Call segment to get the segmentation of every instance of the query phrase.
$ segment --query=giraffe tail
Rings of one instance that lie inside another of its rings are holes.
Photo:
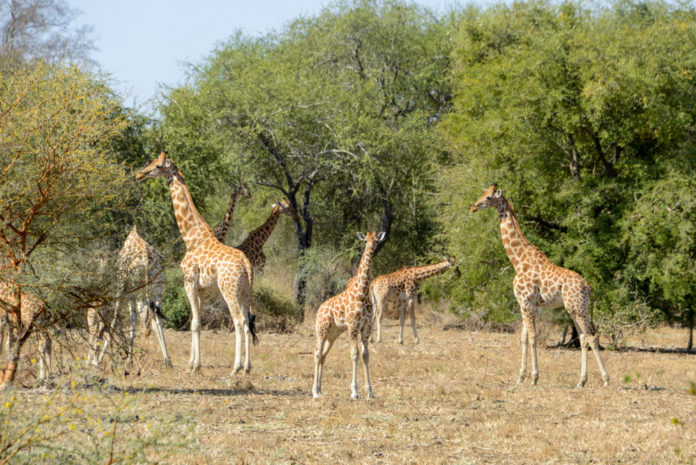
[[[597,334],[596,327],[595,327],[593,315],[595,299],[594,298],[594,293],[592,289],[590,287],[590,291],[589,298],[590,296],[589,307],[589,320],[590,330],[592,331],[592,335],[596,335]]]
[[[258,344],[259,340],[256,334],[256,327],[255,325],[256,315],[250,312],[249,313],[249,330],[252,337],[252,340],[254,345]]]

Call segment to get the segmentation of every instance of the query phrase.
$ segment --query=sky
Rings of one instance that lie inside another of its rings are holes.
[[[72,26],[88,25],[94,28],[91,37],[96,48],[90,56],[111,79],[112,87],[123,96],[125,104],[146,111],[152,109],[152,98],[158,94],[163,86],[174,87],[185,83],[187,63],[199,63],[213,51],[217,45],[238,30],[251,35],[261,35],[274,30],[279,31],[290,21],[300,16],[314,16],[331,2],[324,0],[123,0],[65,0],[70,7],[80,12]],[[457,0],[419,0],[419,4],[441,13],[458,4]]]

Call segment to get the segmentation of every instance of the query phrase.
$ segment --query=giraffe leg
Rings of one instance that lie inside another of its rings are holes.
[[[163,357],[165,366],[169,368],[173,367],[167,348],[163,330],[163,324],[157,311],[153,311],[151,318],[151,326],[158,340]],[[155,308],[158,308],[157,304]]]
[[[143,305],[141,301],[130,301],[130,327],[128,347],[128,362],[129,364],[133,362],[134,352],[134,344],[138,315],[141,314],[142,308]]]
[[[368,399],[375,398],[373,393],[369,375],[369,351],[368,347],[369,341],[369,331],[363,329],[362,336],[362,357],[364,369],[365,383],[365,388],[367,395]]]
[[[591,347],[601,373],[604,386],[609,386],[609,382],[610,380],[609,375],[603,363],[599,348],[599,344],[595,329],[587,317],[583,318],[581,317],[578,325],[578,331],[581,335],[584,333],[586,341],[585,345],[581,345],[585,351],[583,355],[583,362],[585,374],[585,381],[586,379],[586,349],[588,345]],[[584,312],[584,315],[588,315],[588,312]],[[578,387],[582,387],[579,382]],[[583,381],[582,376],[581,372],[581,381]]]
[[[531,385],[536,385],[539,377],[538,371],[538,367],[536,345],[536,330],[534,317],[533,310],[530,313],[528,328],[528,344],[530,348],[531,358],[531,366],[532,370],[531,375]]]
[[[377,342],[381,343],[382,341],[381,333],[383,312],[383,307],[384,303],[383,299],[378,297],[374,297],[373,300],[374,310],[375,308],[374,320],[376,324]],[[372,340],[375,337],[371,336]]]
[[[414,341],[417,345],[419,342],[419,340],[416,328],[415,313],[414,302],[414,298],[410,295],[407,301],[407,305],[409,310],[410,318],[412,328],[414,337]]]
[[[351,334],[350,337],[351,350],[352,370],[351,395],[351,399],[358,399],[357,376],[358,354],[358,345],[359,343],[358,334]]]
[[[519,384],[523,383],[526,373],[527,350],[528,334],[527,324],[525,319],[523,317],[523,323],[520,337],[521,349],[521,366],[517,383]]]
[[[580,378],[576,388],[583,388],[587,380],[587,342],[586,337],[583,331],[578,330],[581,350],[581,369]]]
[[[312,391],[314,399],[322,396],[321,385],[321,381],[323,372],[323,368],[326,357],[336,339],[327,338],[327,336],[318,334],[316,346],[314,351],[315,369],[314,383]]]
[[[47,376],[50,372],[51,360],[51,354],[52,342],[50,336],[46,333],[42,331],[41,338],[42,336],[42,340],[39,347],[40,356],[39,371],[39,380],[45,380]]]
[[[233,375],[237,374],[242,368],[242,330],[241,323],[240,319],[235,316],[233,319],[235,330],[235,359],[233,367],[232,374]]]
[[[108,329],[105,324],[102,328],[103,330],[103,335],[102,339],[103,341],[102,348],[96,361],[95,366],[100,364],[112,340],[114,331],[115,332],[118,321],[121,305],[120,301],[115,304],[112,317]],[[119,295],[121,294],[119,291]]]
[[[200,353],[200,316],[199,312],[200,306],[200,296],[198,286],[198,276],[186,276],[184,282],[185,290],[190,303],[192,315],[191,322],[192,344],[191,356],[189,362],[190,369],[195,373],[199,372],[201,366]]]
[[[399,340],[399,344],[403,344],[403,335],[405,316],[405,312],[406,302],[401,298],[399,299],[400,311],[400,323]]]

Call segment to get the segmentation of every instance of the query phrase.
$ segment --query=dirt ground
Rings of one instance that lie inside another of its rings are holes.
[[[109,375],[109,382],[135,393],[140,413],[175,412],[193,423],[194,444],[187,450],[166,460],[170,463],[222,464],[309,463],[379,463],[450,464],[625,463],[638,464],[693,463],[696,458],[696,397],[690,393],[690,384],[696,380],[696,356],[679,353],[658,353],[641,350],[601,352],[612,379],[610,388],[603,387],[594,358],[588,357],[589,378],[585,389],[575,389],[580,369],[580,351],[546,348],[543,339],[539,353],[540,378],[537,386],[515,384],[520,362],[519,333],[474,332],[443,329],[442,318],[419,318],[420,344],[415,345],[408,327],[404,346],[397,344],[398,323],[385,319],[384,343],[371,345],[370,366],[375,399],[365,399],[361,366],[358,375],[360,400],[350,400],[351,368],[347,336],[342,335],[328,355],[323,382],[324,398],[315,401],[311,395],[314,335],[311,317],[292,334],[261,334],[261,343],[252,348],[252,373],[230,377],[234,353],[234,334],[208,331],[201,334],[202,373],[192,376],[186,369],[190,346],[190,332],[165,332],[175,368],[166,370],[161,364],[155,339],[140,340],[141,356],[125,380]],[[627,342],[633,348],[683,347],[686,331],[664,328],[630,337]],[[33,391],[18,389],[15,394],[29,402]]]

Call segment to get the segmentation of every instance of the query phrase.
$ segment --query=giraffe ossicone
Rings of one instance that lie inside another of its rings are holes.
[[[215,236],[196,208],[182,175],[174,163],[167,157],[167,153],[163,151],[157,158],[136,174],[136,180],[141,180],[160,177],[165,178],[169,186],[175,217],[187,250],[180,265],[184,276],[184,287],[191,306],[192,317],[191,322],[192,342],[189,366],[193,372],[198,372],[201,366],[200,349],[200,311],[201,295],[205,289],[215,289],[219,291],[226,303],[235,326],[235,359],[232,374],[239,372],[242,367],[242,330],[245,348],[244,371],[248,373],[251,369],[250,356],[250,324],[249,315],[252,301],[253,269],[249,260],[242,251],[222,244]]]
[[[522,360],[518,383],[523,383],[526,373],[527,349],[531,350],[531,383],[536,384],[538,377],[538,370],[536,348],[536,333],[535,314],[538,309],[564,307],[578,329],[582,354],[581,359],[581,374],[577,387],[583,387],[587,379],[587,345],[591,347],[599,368],[605,386],[609,386],[609,376],[601,358],[597,333],[591,318],[591,311],[593,303],[593,293],[589,284],[580,274],[556,265],[550,261],[546,255],[526,238],[522,232],[513,209],[494,183],[483,194],[471,208],[472,213],[485,208],[494,208],[498,211],[503,245],[516,273],[513,283],[514,294],[520,306],[523,324],[521,335]]]
[[[315,324],[316,338],[316,345],[314,351],[315,372],[312,392],[314,399],[322,396],[321,383],[323,369],[326,357],[334,342],[341,333],[347,331],[350,339],[352,366],[351,398],[358,399],[357,377],[358,351],[360,346],[364,366],[365,388],[368,398],[374,397],[369,377],[369,352],[368,348],[372,327],[373,310],[368,296],[370,268],[376,245],[386,237],[384,232],[363,234],[359,231],[357,235],[360,240],[367,242],[354,276],[349,280],[345,290],[339,294],[330,298],[321,304],[317,311]]]

